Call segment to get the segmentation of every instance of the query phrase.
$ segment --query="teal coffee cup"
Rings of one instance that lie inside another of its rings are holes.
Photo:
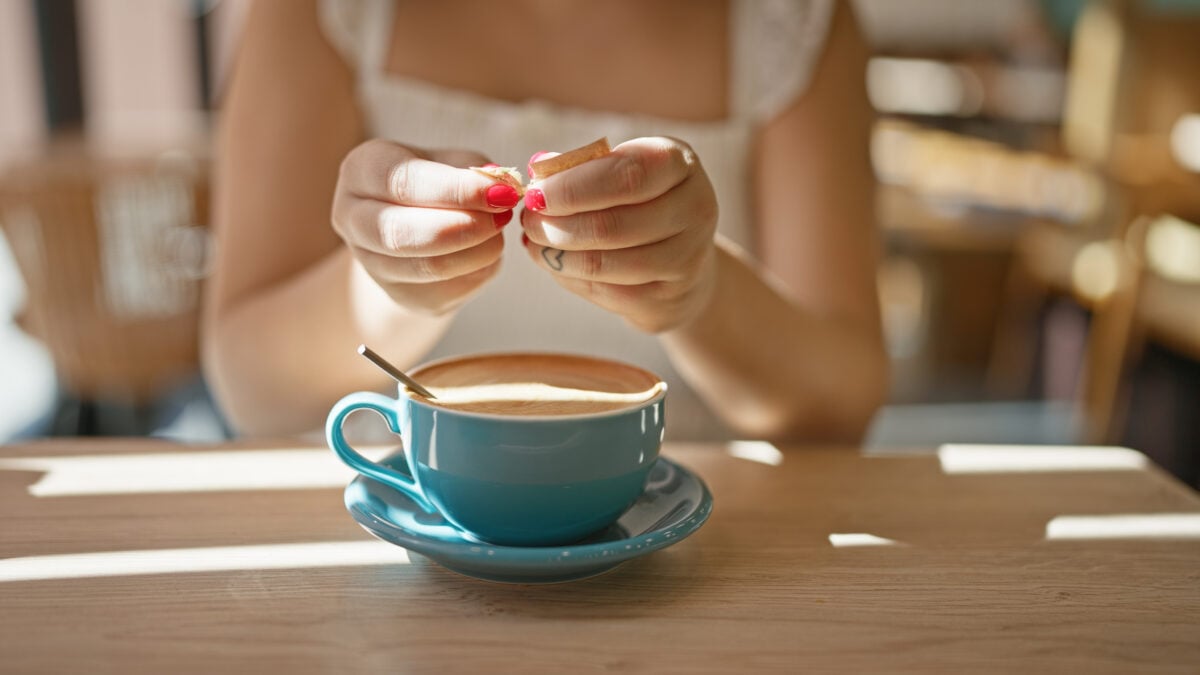
[[[331,408],[326,425],[327,443],[343,462],[358,472],[405,494],[430,513],[437,512],[457,527],[483,541],[512,546],[547,546],[575,542],[610,525],[637,499],[658,456],[664,429],[665,383],[649,371],[616,361],[568,354],[514,353],[464,356],[432,362],[408,373],[436,398],[425,398],[402,386],[396,399],[374,392],[350,393]],[[407,471],[370,461],[349,445],[342,430],[348,415],[363,409],[377,412],[402,439]]]

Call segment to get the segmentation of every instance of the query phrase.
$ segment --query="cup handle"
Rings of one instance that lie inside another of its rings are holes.
[[[411,474],[411,466],[406,467],[410,473],[405,473],[370,461],[353,449],[344,437],[343,428],[346,417],[352,412],[363,409],[373,410],[383,416],[389,427],[395,434],[400,435],[400,420],[395,400],[374,392],[355,392],[344,397],[335,404],[328,415],[326,426],[327,443],[343,462],[359,473],[381,482],[403,493],[428,513],[436,513],[435,509],[422,494]],[[405,462],[409,461],[406,453]]]

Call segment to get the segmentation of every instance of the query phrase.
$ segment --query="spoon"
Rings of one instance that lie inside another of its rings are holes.
[[[357,350],[359,354],[366,358],[398,382],[404,385],[413,391],[427,398],[433,399],[437,397],[416,382],[403,372],[384,359],[364,344],[360,344]]]

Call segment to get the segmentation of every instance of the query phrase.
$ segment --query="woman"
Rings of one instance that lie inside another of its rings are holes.
[[[432,357],[471,351],[546,349],[612,355],[658,372],[671,384],[668,434],[677,438],[735,435],[801,441],[858,439],[884,396],[887,378],[874,283],[876,246],[867,145],[871,114],[862,85],[867,53],[846,2],[727,0],[595,3],[566,0],[410,2],[384,0],[262,1],[253,5],[223,112],[214,212],[219,254],[205,313],[206,371],[233,425],[246,434],[281,434],[318,428],[330,404],[348,391],[388,385],[353,349],[363,341],[403,368]],[[522,167],[537,150],[564,151],[602,136],[616,143],[613,154],[553,176],[526,195],[523,207],[486,176],[466,168],[491,162]],[[507,224],[517,206],[519,231]]]

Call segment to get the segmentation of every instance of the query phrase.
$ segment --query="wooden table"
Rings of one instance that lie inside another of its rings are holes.
[[[668,445],[666,453],[703,476],[716,498],[712,519],[690,539],[590,580],[550,586],[511,586],[468,579],[367,536],[342,509],[340,467],[319,448],[292,450],[282,443],[199,448],[142,440],[54,442],[0,448],[0,672],[505,672],[632,671],[675,672],[819,671],[1198,672],[1200,666],[1200,498],[1130,452],[1088,470],[1071,470],[1071,456],[1054,472],[960,473],[961,454],[867,457],[847,448],[785,449],[780,465],[768,446],[738,446],[736,458],[725,445]],[[216,491],[223,478],[237,483],[254,463],[276,459],[281,483]],[[320,541],[367,559],[324,564],[303,560]],[[1115,539],[1059,539],[1100,523],[1133,530]],[[164,557],[77,557],[76,553],[165,550]],[[153,494],[123,475],[166,481],[174,492]],[[246,569],[188,570],[240,556]],[[1143,521],[1060,517],[1156,513]],[[149,559],[167,565],[154,574],[130,573]],[[1167,538],[1143,538],[1155,526],[1168,527]],[[1016,456],[1057,462],[1045,452]],[[241,453],[266,447],[279,454]]]

